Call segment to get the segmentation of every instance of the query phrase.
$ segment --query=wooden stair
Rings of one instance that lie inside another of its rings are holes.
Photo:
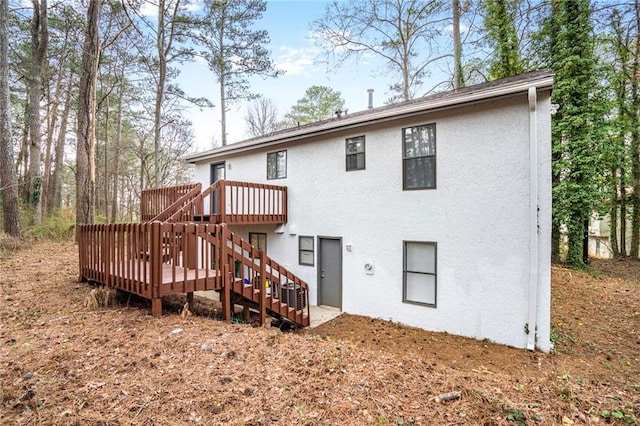
[[[257,310],[260,324],[265,324],[267,315],[288,321],[299,327],[309,326],[309,292],[307,283],[229,230],[225,224],[151,222],[153,223],[79,225],[79,268],[81,281],[91,281],[139,295],[151,300],[153,315],[162,315],[161,297],[175,294],[187,294],[188,299],[192,300],[193,292],[214,290],[220,292],[224,318],[230,321],[233,310],[232,301]]]
[[[191,301],[194,291],[219,290],[225,319],[231,321],[232,301],[257,311],[260,323],[264,325],[267,315],[304,327],[310,325],[308,284],[228,229],[227,224],[278,224],[287,222],[287,188],[282,186],[220,180],[203,190],[199,183],[166,188],[143,190],[141,202],[144,223],[132,224],[80,225],[80,280],[94,281],[151,299],[153,315],[162,314],[161,297],[172,294],[186,294]]]

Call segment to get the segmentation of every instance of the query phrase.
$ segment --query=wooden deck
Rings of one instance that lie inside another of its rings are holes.
[[[134,224],[80,225],[79,230],[79,268],[81,281],[92,281],[139,295],[151,300],[153,315],[162,315],[161,298],[168,295],[185,293],[190,296],[194,291],[220,290],[224,319],[231,320],[232,298],[258,310],[260,315],[260,320],[263,324],[267,314],[288,320],[300,326],[309,326],[308,285],[298,277],[247,242],[227,229],[226,225],[171,223],[154,222]]]
[[[207,269],[191,269],[179,266],[163,263],[160,276],[160,296],[198,291],[220,290],[222,286],[219,271]],[[151,286],[151,276],[147,272],[151,267],[151,262],[147,260],[139,261],[130,260],[125,262],[111,263],[108,279],[104,276],[104,265],[87,265],[85,270],[90,270],[89,274],[93,275],[96,281],[109,285],[113,284],[117,287],[124,287],[128,285]],[[134,293],[145,293],[143,289],[135,289]]]

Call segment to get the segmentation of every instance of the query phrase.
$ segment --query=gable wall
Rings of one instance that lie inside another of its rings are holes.
[[[318,142],[287,146],[287,179],[266,180],[266,154],[279,148],[227,158],[226,179],[271,183],[289,187],[289,221],[283,234],[273,234],[274,226],[231,228],[247,237],[248,231],[268,233],[268,255],[287,266],[311,285],[311,304],[316,304],[317,258],[315,267],[298,265],[298,235],[342,237],[343,263],[343,311],[396,321],[432,330],[491,340],[519,347],[526,346],[525,324],[528,320],[529,262],[529,110],[525,93],[514,97],[433,113],[391,124],[371,126],[365,131],[349,131]],[[539,347],[549,349],[549,276],[550,194],[550,137],[549,92],[538,93],[539,164],[540,210],[538,317]],[[437,190],[402,191],[402,127],[436,122],[437,148]],[[403,240],[437,242],[437,308],[402,303]],[[366,135],[366,170],[345,172],[345,137]],[[207,185],[209,181],[209,161],[196,165],[197,179]],[[374,275],[366,275],[364,263],[374,261]],[[288,231],[297,227],[296,236]]]

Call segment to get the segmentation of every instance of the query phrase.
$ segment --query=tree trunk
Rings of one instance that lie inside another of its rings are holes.
[[[28,80],[29,111],[30,157],[29,173],[30,177],[30,204],[33,209],[33,223],[37,225],[42,221],[42,186],[41,153],[40,99],[42,92],[42,73],[48,45],[47,0],[33,0],[33,14],[31,22],[31,55],[30,74]]]
[[[16,164],[16,174],[18,178],[18,183],[19,197],[24,205],[28,205],[29,201],[29,184],[30,180],[29,171],[29,106],[28,95],[24,103],[23,119],[24,120],[22,128],[21,143],[17,161]]]
[[[613,257],[619,257],[620,255],[618,241],[617,223],[618,221],[618,193],[616,181],[616,168],[614,167],[611,171],[612,181],[612,185],[613,189],[611,198],[610,219],[610,247]]]
[[[462,52],[460,37],[460,0],[453,0],[453,36],[454,70],[453,88],[458,89],[463,86],[463,82],[461,60],[461,50]]]
[[[160,167],[159,165],[160,157],[161,121],[162,115],[162,107],[164,95],[167,67],[166,59],[167,51],[165,47],[165,0],[159,1],[158,14],[157,39],[157,46],[159,66],[159,76],[156,91],[154,118],[154,184],[157,189],[161,184],[160,177]]]
[[[109,191],[109,184],[108,161],[108,149],[109,127],[109,113],[110,111],[109,96],[106,96],[105,101],[105,112],[104,135],[104,176],[103,181],[104,189],[103,187],[104,205],[104,214],[105,218],[109,218],[109,205],[108,201]]]
[[[227,144],[226,119],[226,109],[225,88],[225,84],[224,71],[220,76],[220,97],[221,119],[221,135],[222,139],[221,141],[223,147]]]
[[[76,224],[90,224],[95,222],[95,135],[96,85],[97,71],[99,63],[99,24],[101,0],[90,0],[87,12],[87,28],[85,36],[82,59],[82,71],[80,83],[77,134],[77,172],[76,181],[77,185],[76,204],[77,211],[76,218]]]
[[[46,206],[48,214],[50,214],[57,209],[61,208],[62,202],[61,189],[62,191],[62,173],[64,165],[64,151],[69,113],[70,115],[71,98],[73,86],[73,70],[69,76],[69,80],[65,97],[65,106],[62,115],[57,139],[56,143],[54,165],[54,170],[47,189],[48,197],[48,202]]]
[[[627,219],[627,210],[626,206],[627,202],[626,186],[626,182],[625,177],[626,172],[624,168],[621,168],[620,171],[620,215],[619,219],[620,221],[619,246],[619,255],[623,257],[627,256],[626,244],[627,238]]]
[[[124,64],[123,66],[123,73],[118,95],[118,108],[116,120],[116,133],[114,142],[113,181],[113,185],[112,204],[110,222],[115,223],[118,217],[118,207],[119,185],[119,173],[120,151],[120,147],[122,132],[122,110],[123,94],[125,86],[124,71]]]
[[[52,212],[50,200],[54,200],[54,193],[50,192],[52,179],[52,175],[51,171],[52,165],[52,151],[55,151],[54,138],[54,129],[56,128],[58,120],[58,114],[63,88],[63,80],[65,75],[66,55],[68,48],[69,29],[67,28],[65,32],[65,37],[62,48],[62,55],[58,65],[58,73],[53,98],[50,102],[50,109],[47,114],[48,120],[48,128],[46,140],[43,180],[42,204],[47,214]],[[48,89],[48,94],[50,98],[50,92]]]
[[[11,128],[11,116],[9,86],[8,47],[8,5],[7,0],[0,0],[0,164],[4,165],[0,169],[0,190],[2,194],[3,226],[4,231],[9,235],[17,238],[21,238],[21,230],[19,218],[18,187],[17,176],[14,172],[14,158]]]

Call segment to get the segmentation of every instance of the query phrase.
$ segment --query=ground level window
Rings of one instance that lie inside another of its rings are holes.
[[[249,235],[249,240],[250,244],[257,248],[257,250],[262,251],[266,253],[267,247],[267,234],[265,233],[254,233],[250,232]]]
[[[437,285],[437,244],[434,242],[426,242],[404,241],[403,259],[404,263],[403,268],[403,302],[410,303],[420,304],[436,307]]]
[[[299,264],[301,265],[314,266],[314,237],[310,236],[299,236]]]
[[[267,154],[267,179],[277,179],[286,178],[287,160],[287,150],[273,152]]]
[[[360,137],[348,138],[346,140],[346,171],[361,170],[365,169],[365,136],[358,136]]]

